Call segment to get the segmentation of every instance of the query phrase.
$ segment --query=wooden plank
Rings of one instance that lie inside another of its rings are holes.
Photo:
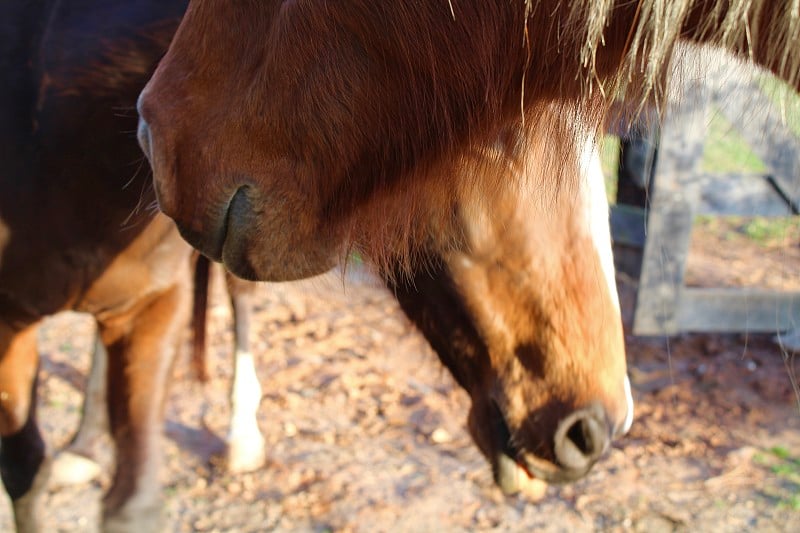
[[[645,246],[633,325],[633,333],[638,335],[671,334],[680,332],[678,311],[681,303],[686,259],[688,251],[698,189],[687,186],[698,172],[702,157],[705,133],[708,93],[706,85],[695,78],[687,77],[680,103],[669,108],[660,133],[660,141],[651,192],[651,206],[648,216]]]
[[[729,59],[734,68],[741,72],[737,75],[732,75],[730,70],[726,70],[726,74],[717,77],[718,85],[714,94],[715,99],[719,101],[720,109],[729,121],[748,144],[751,149],[768,167],[769,173],[786,196],[796,205],[800,205],[800,141],[787,126],[785,119],[761,89],[756,76],[758,72],[752,68],[746,69],[737,66]]]
[[[774,187],[763,175],[749,174],[699,174],[688,187],[698,189],[697,196],[696,214],[731,216],[753,216],[784,217],[793,215],[792,207],[776,191]]]
[[[612,240],[615,244],[619,244],[639,248],[643,248],[646,240],[646,229],[645,210],[641,208],[622,204],[617,204],[610,207],[610,221]]]
[[[648,223],[648,235],[645,244],[632,332],[637,335],[674,334],[680,331],[678,312],[684,287],[684,275],[694,214],[689,204],[685,202],[672,202],[660,201],[649,214]]]
[[[680,331],[715,332],[784,332],[796,327],[800,322],[800,293],[791,293],[757,289],[729,288],[720,289],[694,288],[684,288],[678,315],[678,327]]]

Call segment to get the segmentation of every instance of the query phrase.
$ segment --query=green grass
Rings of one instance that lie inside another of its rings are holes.
[[[718,235],[725,241],[734,241],[738,238],[745,238],[765,247],[780,246],[787,243],[800,242],[800,217],[752,217],[730,216],[722,217],[710,215],[698,215],[695,220],[696,227],[700,228],[704,231]]]
[[[796,511],[800,511],[800,457],[794,456],[786,447],[777,446],[753,455],[753,462],[769,471],[774,477],[775,483],[763,488],[763,493],[779,507]]]
[[[718,109],[712,108],[707,129],[707,136],[701,166],[702,171],[712,173],[765,173],[767,169],[763,162],[753,153],[747,144],[731,123],[726,119]]]
[[[786,125],[795,136],[800,137],[800,99],[794,90],[782,81],[768,74],[763,74],[758,77],[758,82],[762,91],[772,102],[779,111],[780,111]]]
[[[800,239],[800,218],[796,217],[776,218],[754,217],[744,222],[742,227],[743,233],[753,240],[764,245],[778,244],[788,239],[790,239],[796,242]]]
[[[707,127],[707,136],[701,166],[703,172],[724,174],[731,173],[765,174],[767,169],[764,163],[753,152],[735,128],[718,109],[712,109]],[[800,240],[800,217],[777,218],[751,217],[746,219],[742,217],[726,217],[726,222],[721,224],[721,230],[728,232],[726,240],[742,235],[764,245],[771,245],[793,239]],[[759,75],[758,81],[762,90],[781,112],[786,124],[795,135],[800,139],[800,97],[786,84],[770,75]],[[619,148],[619,139],[609,135],[604,137],[601,153],[602,168],[606,177],[606,188],[609,200],[612,204],[616,195]],[[712,226],[718,217],[699,217],[698,221],[701,225]]]

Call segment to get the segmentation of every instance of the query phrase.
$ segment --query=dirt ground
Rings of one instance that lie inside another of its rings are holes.
[[[192,381],[185,359],[177,363],[167,411],[163,484],[169,531],[596,531],[800,531],[800,413],[789,375],[795,364],[767,335],[686,335],[676,338],[639,339],[628,335],[628,358],[637,414],[632,428],[581,483],[549,489],[544,500],[534,505],[518,498],[503,498],[492,484],[489,468],[464,430],[468,401],[382,286],[361,269],[349,272],[343,289],[341,273],[297,284],[263,285],[259,291],[256,325],[257,368],[264,391],[259,420],[269,446],[267,465],[255,473],[228,475],[220,458],[228,413],[227,394],[232,371],[230,313],[217,279],[210,317],[211,382],[203,387]],[[91,323],[69,314],[52,320],[42,332],[41,425],[54,448],[64,444],[76,427],[88,358]],[[737,246],[721,255],[724,243],[700,240],[689,278],[712,286],[751,280],[754,268],[738,260],[754,256],[768,286],[797,290],[800,285],[800,248],[794,243],[769,250]],[[83,487],[49,490],[43,506],[48,531],[95,531],[102,491],[109,483],[110,457],[101,480]],[[623,309],[629,316],[635,295],[630,280],[621,279]],[[11,530],[10,505],[0,503],[0,531]]]

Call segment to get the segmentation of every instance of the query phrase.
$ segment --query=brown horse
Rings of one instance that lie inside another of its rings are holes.
[[[647,99],[661,100],[674,49],[679,41],[718,45],[764,66],[796,87],[800,81],[800,5],[792,0],[528,0],[524,1],[446,0],[330,2],[295,0],[229,3],[218,0],[193,1],[169,49],[139,100],[139,140],[152,165],[159,204],[189,242],[242,277],[275,280],[299,278],[326,270],[353,247],[385,268],[398,257],[412,265],[432,245],[443,258],[473,248],[453,220],[463,205],[476,216],[499,216],[505,232],[519,223],[486,206],[520,193],[529,199],[533,220],[548,222],[547,210],[558,212],[575,200],[586,139],[597,135],[613,96],[625,92],[632,110]],[[559,390],[564,385],[592,396],[616,422],[622,410],[611,405],[599,374],[608,363],[591,347],[607,313],[591,311],[608,298],[568,250],[569,234],[555,235],[564,229],[542,223],[542,231],[566,249],[560,258],[535,267],[549,279],[546,311],[559,318],[544,332],[573,327],[581,331],[544,339],[547,347],[569,345],[578,348],[558,355],[553,366],[531,366],[538,344],[506,342],[502,357],[490,357],[491,369],[473,373],[488,381],[464,384],[483,405],[495,405],[495,417],[484,408],[477,439],[485,451],[508,435],[522,456],[552,461],[553,422],[541,433],[529,430],[526,421],[552,420],[542,405],[561,405],[553,416],[569,420],[570,407],[582,410]],[[540,306],[527,306],[526,311],[498,321],[499,313],[487,313],[486,324],[500,333],[506,323],[541,315]],[[481,282],[492,289],[500,272],[521,272],[498,259]],[[502,390],[525,390],[526,401],[512,401]],[[560,375],[554,382],[537,378],[558,366]],[[499,428],[486,421],[504,419]]]
[[[531,480],[568,481],[583,476],[608,446],[611,437],[624,433],[632,423],[633,407],[625,371],[625,353],[613,268],[604,182],[597,154],[588,143],[574,190],[544,201],[523,190],[515,194],[467,194],[455,201],[446,221],[437,216],[438,231],[430,232],[411,274],[402,260],[393,261],[383,275],[405,312],[427,338],[436,353],[473,400],[468,424],[475,441],[490,461],[498,484],[510,493],[531,486]],[[261,390],[254,375],[253,358],[248,346],[248,328],[252,285],[227,276],[234,313],[235,364],[228,460],[234,470],[250,469],[262,462],[265,451],[255,418]],[[546,138],[528,147],[530,160],[524,179],[540,185],[549,177],[541,172],[566,156]],[[494,153],[469,154],[484,171],[494,163]],[[441,241],[458,234],[462,242],[455,248]],[[550,111],[541,120],[552,120],[554,129],[561,119]]]
[[[136,520],[142,531],[157,528],[160,505],[158,468],[161,451],[161,420],[168,373],[190,307],[189,249],[169,219],[145,207],[155,200],[144,175],[135,176],[140,156],[132,133],[137,121],[131,107],[177,26],[186,2],[118,1],[87,3],[31,0],[3,5],[0,26],[0,70],[4,81],[0,89],[0,129],[3,166],[0,193],[0,476],[12,501],[17,528],[21,531],[38,531],[34,501],[47,476],[50,459],[36,423],[37,326],[45,316],[68,308],[93,314],[99,327],[94,359],[109,359],[103,377],[108,383],[107,415],[116,450],[117,466],[103,508],[105,527],[110,530]]]
[[[67,308],[93,313],[99,324],[96,360],[108,349],[109,421],[117,449],[117,468],[103,508],[105,529],[152,530],[159,521],[158,467],[160,454],[161,410],[168,373],[187,308],[189,252],[168,220],[139,210],[153,198],[138,182],[129,183],[137,148],[130,133],[136,118],[125,114],[167,42],[184,4],[132,0],[125,2],[30,2],[6,8],[1,42],[4,78],[2,114],[4,176],[0,193],[0,466],[20,530],[37,528],[32,503],[47,474],[45,448],[36,425],[33,379],[36,371],[35,328],[42,316]],[[624,373],[624,352],[615,291],[608,285],[610,252],[604,208],[586,167],[572,166],[576,184],[570,196],[595,207],[596,222],[555,198],[549,204],[496,193],[469,174],[481,168],[490,173],[505,163],[495,153],[518,142],[513,135],[502,134],[494,146],[464,155],[463,178],[472,180],[487,201],[468,195],[453,201],[445,213],[422,195],[427,220],[413,230],[428,237],[418,250],[423,257],[411,270],[402,255],[386,259],[384,271],[410,314],[437,347],[440,356],[474,398],[470,424],[477,441],[492,462],[499,482],[509,491],[533,476],[563,481],[583,474],[608,445],[611,436],[627,428],[632,413]],[[532,182],[546,181],[543,172],[573,148],[542,137],[527,150],[526,166],[508,167]],[[541,120],[557,132],[567,128],[562,117],[548,110]],[[565,297],[586,294],[578,308],[560,305]],[[83,431],[75,443],[78,452],[88,442]],[[550,241],[553,234],[572,237]]]

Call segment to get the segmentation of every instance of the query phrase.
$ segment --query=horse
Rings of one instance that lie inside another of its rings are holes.
[[[615,279],[604,180],[596,148],[587,140],[576,191],[541,205],[531,194],[488,194],[479,202],[468,194],[455,203],[446,224],[430,234],[413,269],[399,256],[379,274],[411,322],[420,330],[443,363],[473,401],[468,418],[469,433],[491,464],[495,481],[505,493],[541,494],[542,481],[565,482],[583,477],[609,446],[612,437],[627,433],[633,419],[633,401],[625,370],[625,351]],[[261,394],[249,342],[249,330],[253,284],[225,274],[234,319],[234,379],[231,389],[231,422],[228,437],[228,468],[234,471],[251,470],[261,465],[267,452],[255,418]],[[548,176],[539,174],[551,166],[546,157],[563,158],[545,138],[540,140],[525,179],[540,183]],[[199,313],[207,308],[201,292],[207,285],[207,270],[203,267],[195,285],[195,332],[204,330]],[[449,249],[441,241],[456,233],[464,240],[458,248]],[[201,357],[194,356],[196,375],[205,376]],[[494,154],[474,153],[474,157],[490,165]],[[553,112],[548,117],[556,123],[561,118]]]
[[[587,94],[584,69],[594,74],[589,81],[605,82],[623,62],[620,50],[637,51],[650,41],[645,31],[643,44],[625,48],[637,3],[597,3],[609,9],[588,29],[578,7],[590,9],[594,2],[453,2],[453,13],[446,2],[387,3],[359,1],[324,5],[312,1],[266,2],[231,5],[210,0],[192,3],[168,51],[139,98],[139,141],[152,166],[158,203],[192,245],[242,278],[278,281],[300,278],[326,271],[354,249],[386,271],[399,262],[409,271],[427,256],[471,252],[474,246],[456,220],[461,209],[485,219],[488,212],[511,225],[495,235],[509,238],[520,221],[502,216],[503,208],[491,209],[488,204],[519,194],[529,200],[530,217],[542,225],[527,232],[552,236],[561,255],[537,265],[537,291],[546,287],[549,302],[528,302],[518,316],[482,318],[501,348],[480,371],[481,380],[462,378],[476,406],[472,433],[496,469],[498,442],[514,442],[513,460],[533,474],[547,480],[575,478],[577,474],[562,474],[554,443],[559,427],[570,427],[573,413],[584,416],[588,398],[608,425],[600,433],[612,434],[626,416],[624,370],[601,345],[613,304],[598,260],[576,252],[584,240],[569,231],[558,237],[549,216],[577,205],[587,150],[596,134],[604,102],[600,89]],[[548,322],[550,313],[559,318],[546,339],[531,331],[526,342],[504,336],[504,322],[522,328],[531,314]],[[480,265],[492,273],[469,280],[478,287],[494,288],[500,273],[523,271],[495,257],[496,265]],[[589,33],[592,56],[581,62],[582,33]],[[550,351],[559,354],[552,366],[532,362]],[[509,274],[508,283],[522,283],[527,276]]]
[[[92,2],[22,1],[4,6],[0,32],[0,68],[4,80],[0,107],[3,173],[0,182],[0,476],[13,505],[16,526],[19,531],[39,530],[36,498],[46,482],[51,460],[36,420],[37,327],[45,316],[69,309],[93,314],[99,328],[92,359],[107,362],[102,378],[107,380],[107,418],[116,449],[117,466],[103,504],[103,520],[107,530],[121,530],[134,519],[145,530],[155,530],[158,522],[162,408],[172,360],[189,314],[191,250],[168,218],[151,210],[155,198],[144,174],[136,172],[142,161],[135,140],[136,117],[133,108],[137,96],[168,44],[187,2],[136,1]],[[86,443],[79,440],[73,443],[77,453]]]
[[[40,1],[7,8],[0,39],[5,80],[2,110],[5,172],[0,201],[0,472],[12,500],[19,530],[36,530],[35,497],[46,479],[48,458],[35,418],[35,328],[42,317],[66,308],[94,314],[100,330],[94,359],[107,349],[107,408],[118,464],[103,506],[103,527],[108,530],[153,530],[161,522],[158,475],[162,402],[178,336],[189,311],[189,250],[170,221],[145,209],[155,196],[136,176],[135,116],[126,114],[168,43],[186,2],[118,1],[114,2]],[[584,475],[616,436],[627,430],[633,413],[625,370],[624,346],[611,264],[606,201],[598,191],[594,144],[586,137],[576,158],[575,146],[559,141],[565,133],[586,136],[555,108],[542,111],[539,121],[549,128],[533,142],[524,142],[510,130],[499,132],[493,143],[461,153],[461,166],[438,169],[456,172],[475,186],[440,209],[442,197],[420,193],[413,208],[427,217],[408,226],[421,245],[376,262],[380,271],[471,399],[469,430],[494,469],[496,481],[509,493],[531,481],[567,481]],[[481,176],[508,172],[534,183],[547,183],[550,169],[562,162],[575,177],[570,195],[542,198],[506,193],[487,185]],[[510,149],[521,155],[513,165],[498,155]],[[575,210],[567,197],[586,209]],[[392,206],[393,195],[382,200]]]
[[[568,0],[375,2],[364,0],[331,3],[311,0],[246,2],[233,5],[217,0],[192,2],[167,52],[139,98],[138,140],[152,167],[158,204],[193,246],[244,278],[276,281],[300,278],[327,270],[354,249],[380,266],[399,260],[414,265],[436,234],[440,255],[468,249],[459,230],[449,223],[460,204],[471,205],[518,193],[530,198],[534,218],[543,218],[550,207],[574,201],[587,139],[596,139],[616,98],[623,94],[628,109],[663,103],[672,59],[680,43],[722,47],[773,72],[796,89],[800,88],[800,9],[796,2],[763,0]],[[489,375],[504,377],[496,384],[473,389],[472,397],[497,406],[491,420],[506,419],[499,427],[485,424],[480,442],[499,442],[508,435],[522,457],[552,458],[549,429],[535,436],[524,429],[524,411],[539,421],[537,392],[517,409],[493,400],[505,379],[516,381],[521,368],[530,368],[531,350],[511,346],[503,359],[493,359]],[[572,291],[573,268],[557,264],[542,265],[563,288],[556,313],[571,313],[599,296],[595,290]],[[582,349],[566,356],[565,366],[603,365]],[[578,311],[585,332],[602,330],[592,312]],[[598,387],[595,379],[576,378],[584,391]],[[546,138],[554,153],[544,155],[541,141]],[[530,169],[536,159],[546,169]],[[569,408],[558,413],[567,421]],[[529,169],[544,180],[531,179]],[[607,404],[606,413],[620,413]],[[593,395],[602,405],[603,393]]]

